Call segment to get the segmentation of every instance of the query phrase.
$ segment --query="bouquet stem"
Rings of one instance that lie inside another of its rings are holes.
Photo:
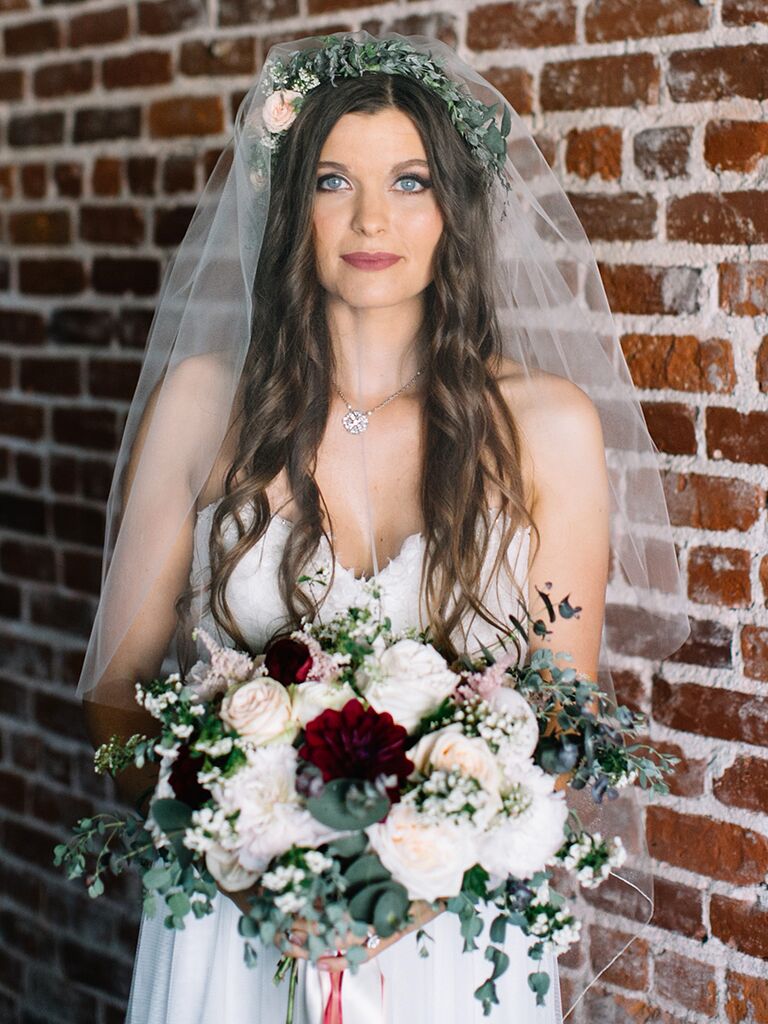
[[[289,989],[287,1011],[285,1024],[292,1024],[293,1019],[295,996],[299,963],[297,957],[292,958],[291,971],[289,981]]]

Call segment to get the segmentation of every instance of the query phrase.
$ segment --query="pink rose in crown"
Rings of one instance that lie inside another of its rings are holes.
[[[266,99],[263,108],[263,122],[270,132],[279,132],[288,128],[293,122],[298,113],[293,104],[294,100],[302,98],[302,94],[292,90],[277,90]]]

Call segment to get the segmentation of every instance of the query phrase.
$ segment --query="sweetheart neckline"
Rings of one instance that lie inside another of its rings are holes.
[[[370,583],[382,577],[404,554],[406,547],[415,539],[423,539],[423,531],[418,531],[409,535],[404,539],[398,552],[390,558],[387,564],[376,573],[369,576],[363,575],[357,576],[352,569],[342,564],[336,556],[333,557],[334,565],[356,583]],[[269,525],[275,521],[292,529],[294,524],[275,513],[269,519]],[[220,501],[214,500],[197,512],[197,520],[210,509],[217,505]],[[519,527],[515,534],[530,532],[531,526]],[[320,542],[324,543],[330,554],[329,544],[324,534],[321,534]],[[491,526],[496,526],[499,519],[495,518]],[[499,511],[493,506],[488,506],[490,511]]]

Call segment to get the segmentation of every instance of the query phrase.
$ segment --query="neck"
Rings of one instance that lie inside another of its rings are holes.
[[[398,390],[422,367],[417,340],[423,309],[420,295],[411,300],[386,307],[368,308],[355,308],[336,298],[329,299],[327,313],[336,366],[335,384],[353,404],[363,405],[374,403]]]

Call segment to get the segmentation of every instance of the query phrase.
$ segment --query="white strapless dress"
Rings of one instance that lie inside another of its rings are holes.
[[[484,908],[485,927],[473,951],[464,953],[458,916],[446,911],[430,921],[420,945],[414,930],[361,966],[356,975],[345,970],[342,983],[343,1024],[479,1024],[488,1020],[506,1024],[562,1024],[556,956],[550,953],[537,962],[526,955],[530,940],[517,928],[508,928],[504,948],[511,962],[496,983],[500,1002],[486,1018],[473,992],[489,977],[493,965],[483,957],[495,908]],[[243,940],[236,929],[240,912],[230,899],[217,892],[212,915],[190,921],[182,932],[164,927],[162,905],[153,919],[142,915],[128,1007],[126,1024],[284,1024],[288,994],[287,977],[277,986],[272,980],[281,952],[254,939],[258,952],[257,966],[248,968],[243,960]],[[260,540],[241,560],[230,578],[227,595],[231,610],[253,650],[259,651],[282,621],[283,607],[278,590],[277,569],[290,523],[275,515]],[[382,612],[390,617],[395,631],[410,625],[420,628],[418,591],[423,549],[422,534],[409,535],[398,554],[375,576],[382,591]],[[329,975],[300,958],[294,1013],[294,1024],[321,1024],[330,986]],[[489,587],[487,568],[493,564],[500,524],[496,521],[487,557],[484,602],[502,621],[519,607],[517,594],[503,571]],[[335,561],[335,578],[320,615],[324,619],[364,599],[364,579]],[[215,503],[198,513],[192,574],[198,580],[208,573],[207,545]],[[507,555],[525,598],[529,537],[528,529],[520,529]],[[496,640],[494,628],[473,614],[468,629],[470,653]],[[537,1007],[526,976],[537,969],[549,973],[551,984],[544,1007]],[[323,539],[314,557],[314,568],[327,573],[332,564],[330,547]],[[232,644],[203,613],[200,623],[222,642]],[[419,957],[419,945],[428,949],[429,956]]]

